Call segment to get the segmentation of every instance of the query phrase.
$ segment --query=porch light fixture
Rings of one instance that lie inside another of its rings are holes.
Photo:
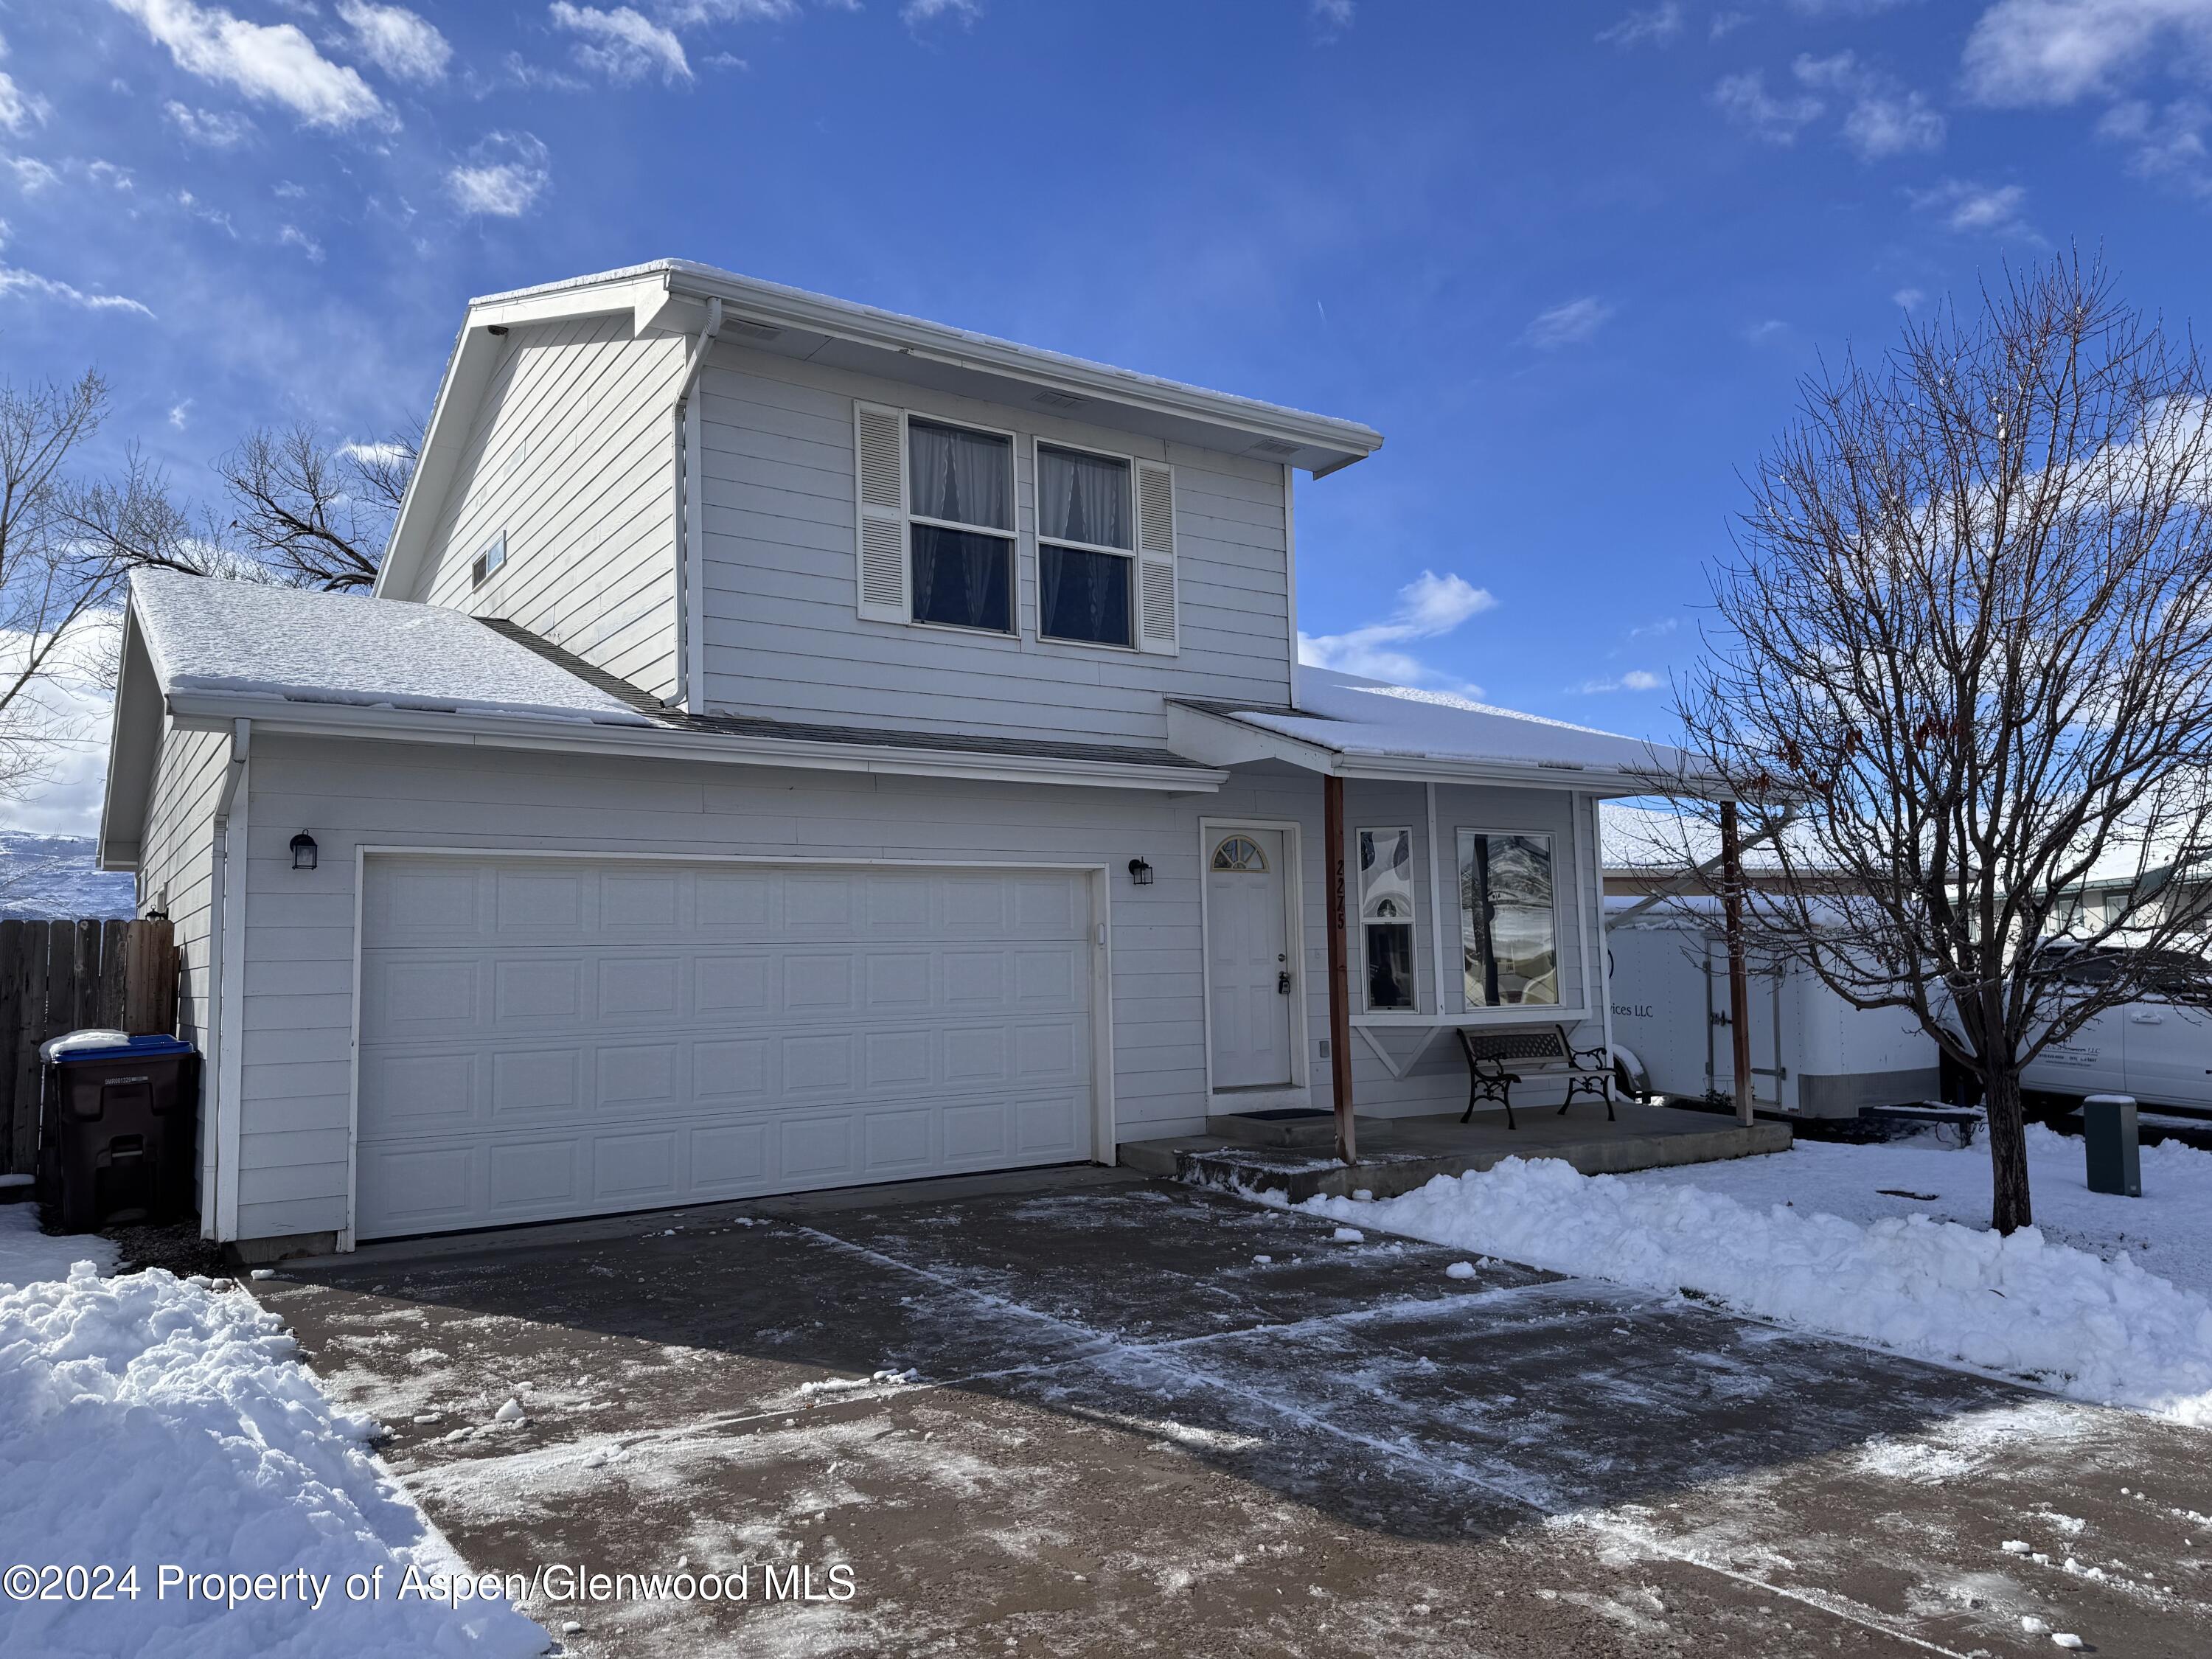
[[[310,835],[303,831],[293,837],[289,844],[293,868],[296,870],[314,870],[318,864],[319,850],[317,843]]]
[[[1154,872],[1149,863],[1139,857],[1129,860],[1127,867],[1134,884],[1139,886],[1153,884]]]

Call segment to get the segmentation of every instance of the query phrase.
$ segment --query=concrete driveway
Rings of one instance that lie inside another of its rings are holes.
[[[1122,1172],[1078,1170],[790,1200],[371,1251],[253,1285],[295,1331],[336,1399],[391,1425],[388,1462],[465,1556],[479,1568],[526,1574],[556,1562],[608,1572],[744,1572],[749,1599],[580,1601],[545,1577],[527,1605],[576,1654],[1644,1655],[1679,1648],[1764,1655],[2051,1654],[2036,1619],[2105,1654],[2199,1656],[2212,1644],[2212,1442],[2203,1434],[1746,1322],[1697,1304],[1486,1261],[1455,1279],[1452,1251],[1378,1235],[1339,1242],[1331,1224]],[[811,1565],[817,1601],[763,1600],[771,1565],[781,1595]],[[494,1422],[511,1396],[526,1420]]]

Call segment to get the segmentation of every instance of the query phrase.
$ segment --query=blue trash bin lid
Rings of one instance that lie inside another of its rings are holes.
[[[125,1060],[148,1060],[196,1053],[192,1045],[172,1036],[159,1034],[130,1036],[118,1032],[90,1030],[65,1034],[41,1044],[41,1059],[48,1063],[64,1064]]]

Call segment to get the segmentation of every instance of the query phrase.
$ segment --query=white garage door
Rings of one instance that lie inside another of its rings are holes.
[[[426,1232],[1085,1158],[1091,1148],[1091,908],[1087,877],[1053,872],[376,855],[368,861],[363,907],[356,1237]]]

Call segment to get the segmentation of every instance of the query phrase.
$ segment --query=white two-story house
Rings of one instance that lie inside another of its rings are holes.
[[[1340,779],[1347,877],[1350,1066],[1361,1113],[1455,1112],[1467,1087],[1450,1027],[1536,1022],[1603,1042],[1607,1005],[1595,808],[1668,762],[1642,743],[1297,666],[1293,474],[1326,477],[1381,444],[1370,428],[1084,362],[689,264],[665,262],[491,297],[470,306],[373,599],[157,574],[135,584],[126,627],[100,859],[137,874],[142,911],[171,916],[185,957],[183,1030],[205,1053],[202,1173],[205,1231],[253,1255],[382,1237],[1115,1156],[1120,1142],[1196,1131],[1222,1111],[1334,1103],[1325,926],[1325,785]]]

